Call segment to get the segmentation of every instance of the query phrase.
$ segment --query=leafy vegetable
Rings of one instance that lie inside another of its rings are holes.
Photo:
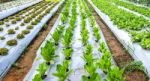
[[[55,41],[55,45],[58,45],[58,43],[62,34],[63,30],[64,30],[64,26],[59,25],[58,27],[54,32],[52,36],[52,37]]]
[[[42,81],[42,79],[40,74],[36,74],[32,81]]]
[[[71,48],[67,48],[69,49],[64,49],[64,53],[67,60],[70,60],[71,59],[71,55],[73,51],[73,49]]]
[[[100,40],[101,38],[99,31],[100,30],[96,27],[93,27],[93,31],[95,36],[97,40],[96,41]]]
[[[41,48],[41,54],[44,59],[47,63],[49,63],[54,60],[57,56],[56,54],[55,56],[55,52],[56,48],[53,42],[51,41],[47,41],[46,45],[45,46]]]
[[[108,73],[108,78],[107,76],[108,81],[125,81],[123,77],[123,74],[124,70],[123,69],[121,70],[117,67],[116,66],[112,66]]]
[[[39,74],[43,76],[48,68],[48,67],[45,63],[41,63],[38,68],[37,70],[39,73]]]
[[[100,81],[101,79],[100,75],[97,73],[93,73],[93,75],[89,77],[90,76],[86,77],[88,76],[82,76],[82,81]]]
[[[104,42],[102,42],[101,41],[100,46],[98,50],[101,52],[106,51],[107,47],[106,49],[106,46]]]
[[[65,33],[63,40],[63,43],[65,47],[69,47],[72,39],[73,33],[73,32],[71,28],[68,28]]]
[[[98,63],[99,67],[105,72],[107,73],[112,65],[112,63],[111,59],[112,59],[109,51],[107,50],[105,51],[104,51],[102,56]]]
[[[68,60],[64,60],[62,65],[60,64],[58,64],[56,70],[57,72],[52,74],[57,77],[58,77],[59,81],[65,81],[65,80],[72,72],[73,71],[68,69],[68,68],[71,62]]]

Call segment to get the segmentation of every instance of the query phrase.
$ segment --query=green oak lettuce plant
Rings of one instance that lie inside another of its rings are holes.
[[[102,70],[106,73],[110,70],[110,68],[112,65],[112,60],[110,52],[107,50],[105,52],[104,50],[102,57],[100,58],[98,63],[97,63]]]
[[[99,30],[95,25],[93,28],[94,35],[96,38],[96,42],[98,42],[101,38],[99,31]]]
[[[112,66],[109,71],[108,73],[107,80],[108,81],[125,81],[123,75],[124,69],[121,69],[121,70],[117,67],[116,66]]]
[[[53,43],[50,39],[50,41],[47,41],[44,47],[41,48],[41,54],[44,59],[48,65],[52,63],[51,62],[58,56],[54,54],[56,53],[55,52],[56,48],[54,44],[54,41]]]
[[[54,38],[55,44],[57,46],[61,36],[64,29],[64,26],[59,25],[58,28],[57,27],[52,36],[53,40]]]
[[[61,21],[64,23],[66,23],[67,20],[69,15],[69,8],[71,3],[69,2],[71,1],[68,1],[65,6],[63,11],[61,15]]]
[[[82,81],[100,81],[101,79],[100,74],[96,73],[93,73],[93,75],[86,77],[88,76],[82,76]]]
[[[32,80],[33,81],[42,81],[41,75],[40,74],[36,74]]]
[[[85,54],[89,54],[87,53],[92,54],[93,50],[93,46],[89,44],[87,44],[85,52]]]
[[[82,81],[100,81],[101,79],[100,74],[96,73],[97,68],[96,64],[93,63],[92,65],[86,65],[84,66],[85,70],[89,73],[89,76],[87,76],[83,75],[82,77]]]
[[[66,48],[63,50],[66,60],[70,60],[71,58],[71,57],[73,50],[72,48],[67,48],[69,49]]]
[[[106,46],[104,42],[101,42],[98,50],[101,52],[106,51],[107,50]]]
[[[45,62],[44,62],[40,64],[37,70],[38,72],[34,77],[32,81],[41,81],[46,78],[47,74],[46,76],[45,73],[49,67],[47,66]]]
[[[89,35],[88,36],[89,32],[87,29],[84,29],[84,31],[83,29],[81,33],[83,45],[86,45],[88,43]]]
[[[38,68],[37,70],[41,76],[42,80],[43,79],[48,75],[45,75],[45,73],[49,67],[48,66],[45,62],[43,63],[41,63]]]
[[[89,43],[86,47],[83,57],[83,59],[86,63],[86,65],[92,65],[95,60],[94,60],[92,52],[93,52],[93,48]]]
[[[67,60],[65,60],[64,59],[63,64],[58,64],[56,69],[56,73],[53,73],[54,76],[58,77],[58,80],[61,81],[65,81],[70,74],[71,74],[73,70],[70,70],[69,67],[70,63],[71,65],[71,61]]]
[[[73,32],[71,27],[68,28],[68,30],[67,28],[63,38],[63,41],[62,41],[65,47],[70,47],[70,45],[72,40]]]

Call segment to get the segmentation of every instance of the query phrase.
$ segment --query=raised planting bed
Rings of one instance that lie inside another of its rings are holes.
[[[43,0],[34,0],[36,1],[32,1],[25,4],[19,5],[21,6],[12,7],[8,9],[1,11],[0,9],[0,20],[7,17],[20,11],[28,7],[33,5],[42,1]],[[1,6],[4,7],[1,3],[0,8]],[[16,3],[17,5],[17,2]],[[8,6],[8,5],[7,4],[7,6]]]
[[[4,37],[5,37],[5,39],[0,41],[1,46],[0,47],[3,51],[1,52],[0,59],[0,77],[1,75],[0,79],[2,78],[11,66],[18,58],[29,44],[34,38],[42,28],[49,19],[55,14],[57,10],[64,2],[65,1],[57,2],[45,2],[43,1],[39,3],[26,9],[14,15],[2,20],[3,23],[5,24],[1,25],[3,27],[3,31],[0,32],[0,35]],[[12,23],[15,19],[16,23]]]
[[[95,10],[108,26],[110,29],[122,44],[127,50],[130,54],[135,60],[140,60],[143,64],[145,67],[147,71],[148,76],[150,76],[150,64],[148,63],[150,60],[150,56],[149,43],[150,45],[148,38],[149,40],[149,27],[150,22],[142,17],[136,15],[128,12],[124,10],[119,8],[110,2],[102,0],[97,2],[96,0],[93,1],[93,4],[91,0],[89,0],[90,4],[92,5]],[[109,6],[111,7],[108,7]]]
[[[24,79],[24,81],[67,81],[65,80],[74,81],[98,81],[102,80],[119,81],[124,81],[124,79],[122,75],[124,70],[120,70],[115,64],[113,60],[110,52],[108,48],[102,33],[99,28],[96,22],[95,23],[95,19],[85,3],[84,0],[68,0],[61,14],[56,22],[53,27],[51,31],[39,49],[37,53],[37,55],[36,59],[35,59],[31,69],[27,75]]]
[[[113,2],[117,5],[122,6],[128,9],[132,10],[141,14],[145,16],[150,17],[150,8],[143,7],[135,5],[131,3],[129,3],[119,0],[110,0]]]

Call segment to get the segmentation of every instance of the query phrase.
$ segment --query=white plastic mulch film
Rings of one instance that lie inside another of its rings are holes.
[[[12,1],[6,2],[2,3],[4,2],[0,3],[0,12],[14,7],[26,4],[37,1],[38,0],[14,0]]]
[[[0,56],[0,79],[4,76],[11,66],[18,58],[22,53],[27,46],[28,44],[29,46],[29,44],[38,33],[42,28],[45,23],[55,14],[58,9],[63,3],[64,1],[59,2],[56,6],[54,5],[56,4],[51,4],[53,5],[49,7],[51,7],[54,6],[49,13],[50,14],[45,15],[40,22],[36,25],[34,25],[34,27],[30,32],[24,39],[20,40],[19,41],[17,45],[18,46],[10,47],[6,45],[4,45],[5,46],[9,48],[9,52],[8,54],[4,56]],[[13,36],[8,36],[7,39],[8,37],[7,41],[9,38],[15,37]],[[2,47],[3,45],[3,44],[2,42]],[[20,31],[23,29],[19,30]],[[0,42],[1,44],[1,40]]]
[[[26,8],[39,2],[43,0],[35,0],[35,1],[25,4],[18,6],[8,9],[4,10],[0,12],[0,20],[9,16],[13,14]]]
[[[128,51],[132,57],[136,60],[142,61],[143,65],[146,69],[148,73],[148,76],[150,76],[150,62],[149,64],[150,60],[150,50],[146,50],[142,48],[139,44],[135,43],[132,42],[131,37],[128,32],[124,31],[125,30],[120,29],[115,25],[113,23],[110,19],[109,16],[104,13],[100,10],[93,4],[91,0],[88,0],[88,1],[92,6],[94,9],[98,14],[104,21],[108,26],[110,29],[118,39]],[[138,14],[133,13],[136,15]]]
[[[71,64],[69,68],[73,69],[73,73],[70,74],[66,80],[75,81],[82,81],[82,76],[84,75],[88,75],[84,68],[85,62],[82,57],[84,53],[82,52],[86,49],[85,48],[82,42],[81,31],[81,16],[79,3],[78,2],[77,4],[77,12],[78,14],[76,22],[76,26],[74,30],[74,34],[72,39],[71,48],[73,48],[73,52],[71,58]],[[24,79],[24,81],[32,81],[36,74],[38,74],[38,72],[37,70],[40,64],[44,62],[46,62],[45,61],[41,55],[41,48],[45,46],[46,42],[51,39],[52,39],[52,36],[51,36],[59,25],[63,25],[65,26],[65,30],[64,31],[69,27],[69,22],[68,22],[65,24],[62,23],[61,19],[61,15],[60,15],[55,23],[47,37],[40,47],[37,52],[37,55],[32,66],[32,67]],[[55,59],[53,64],[50,65],[48,70],[46,71],[47,77],[42,81],[58,81],[58,78],[52,74],[55,73],[56,73],[56,68],[57,64],[62,64],[63,60],[64,62],[65,57],[62,51],[64,47],[62,43],[62,38],[61,38],[58,46],[55,52],[59,57]],[[95,41],[96,39],[94,35],[93,34],[93,30],[90,23],[88,17],[86,20],[86,27],[89,32],[89,36],[88,43],[92,45],[93,47],[93,57],[96,58],[100,58],[102,55],[102,53],[98,51],[99,44],[100,43]],[[100,69],[98,69],[97,72],[98,73],[100,74],[102,78],[106,77],[106,74]],[[101,36],[100,42],[104,42],[106,45],[106,42],[103,35],[101,31],[99,32]],[[71,11],[72,7],[70,7],[70,11],[69,14],[71,14]],[[68,16],[69,18],[70,20],[70,16]],[[79,1],[77,0],[77,2]]]

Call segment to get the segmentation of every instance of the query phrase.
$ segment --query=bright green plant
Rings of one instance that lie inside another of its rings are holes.
[[[41,54],[44,59],[45,60],[47,64],[51,64],[51,62],[58,56],[54,54],[56,53],[55,52],[56,48],[53,42],[51,41],[47,41],[44,47],[41,48]]]
[[[58,64],[56,70],[57,72],[52,74],[57,77],[58,77],[59,81],[65,81],[67,78],[72,72],[73,71],[68,69],[70,68],[68,68],[71,62],[72,61],[66,60],[64,60],[62,65],[60,64]]]
[[[61,16],[61,20],[64,24],[66,22],[68,17],[62,14]]]
[[[59,25],[58,27],[54,32],[52,36],[52,37],[55,41],[55,45],[58,45],[58,43],[60,39],[60,38],[62,35],[63,29],[64,31],[64,26]]]
[[[117,67],[116,66],[112,66],[108,72],[108,74],[107,81],[125,81],[123,75],[124,69],[121,69],[121,70]]]
[[[65,47],[69,47],[70,46],[73,34],[73,32],[71,28],[68,28],[65,33],[64,36],[63,41],[62,41]]]
[[[86,70],[89,75],[90,76],[82,76],[82,80],[85,81],[100,81],[101,77],[100,78],[100,74],[96,73],[96,71],[98,67],[94,61],[93,62],[92,64],[84,65],[84,69]]]
[[[85,54],[92,54],[93,50],[93,46],[89,44],[86,46]]]
[[[86,77],[88,76],[82,76],[82,81],[100,81],[101,79],[100,74],[96,73],[93,74],[93,75],[89,77],[90,76]]]
[[[36,74],[33,79],[32,81],[42,81],[41,75],[40,74]]]
[[[89,43],[86,47],[86,49],[84,53],[83,58],[86,63],[86,65],[90,65],[93,64],[94,60],[92,52],[93,52],[93,48]]]
[[[37,71],[42,75],[44,75],[47,69],[48,69],[48,65],[47,67],[46,63],[41,63],[38,68]]]
[[[98,42],[101,38],[99,31],[100,30],[96,27],[93,27],[93,31],[96,38],[96,42]]]
[[[143,48],[148,49],[150,49],[150,39],[145,39],[143,38],[140,44]]]
[[[99,67],[105,72],[107,73],[112,65],[112,60],[110,52],[107,50],[103,52],[103,54],[98,63]]]
[[[101,52],[106,51],[107,50],[106,46],[104,42],[102,42],[101,41],[100,46],[98,50]]]
[[[66,47],[63,51],[66,58],[66,60],[70,60],[71,59],[71,55],[73,51],[73,49],[71,48],[66,49]]]
[[[81,34],[82,38],[82,41],[85,46],[88,42],[89,36],[88,33],[89,35],[89,33],[87,29],[83,29],[85,30],[82,30]]]

